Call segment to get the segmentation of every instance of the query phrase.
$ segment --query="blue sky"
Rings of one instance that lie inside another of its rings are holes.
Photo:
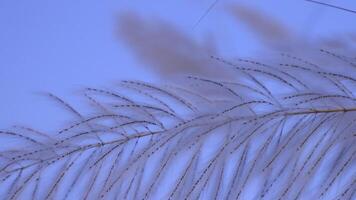
[[[218,54],[227,59],[239,56],[252,56],[267,52],[272,48],[262,41],[266,32],[274,33],[275,30],[267,30],[259,27],[263,23],[250,24],[238,19],[241,15],[232,15],[231,9],[233,5],[241,5],[265,16],[269,20],[273,19],[295,37],[309,42],[337,38],[348,37],[351,33],[356,41],[355,19],[356,15],[299,0],[271,0],[267,1],[235,0],[219,0],[197,26],[196,24],[216,0],[183,0],[177,1],[153,0],[64,0],[56,1],[34,0],[0,0],[0,88],[1,92],[0,105],[0,130],[9,128],[13,125],[24,125],[35,129],[52,133],[74,120],[74,116],[57,103],[45,97],[45,91],[59,96],[83,112],[90,112],[82,96],[82,88],[91,87],[108,89],[113,88],[123,79],[134,79],[165,83],[161,75],[153,73],[152,69],[138,52],[128,44],[125,37],[119,34],[118,28],[127,29],[135,24],[118,25],[120,17],[128,13],[140,16],[143,22],[153,27],[163,21],[194,44],[201,44],[208,41],[216,44]],[[341,1],[325,0],[325,2],[356,10],[355,0]],[[192,48],[192,52],[184,52],[178,55],[194,56],[200,48]],[[276,38],[294,46],[293,40],[289,43],[288,38]],[[180,46],[173,42],[172,48]],[[216,151],[208,145],[207,150]],[[154,38],[155,42],[161,38]],[[207,158],[210,151],[206,152]],[[6,142],[2,142],[5,147]]]
[[[1,92],[0,105],[0,128],[7,128],[15,124],[25,125],[44,130],[52,130],[62,126],[63,121],[71,119],[57,105],[43,96],[43,92],[50,92],[62,97],[75,105],[79,105],[78,92],[82,88],[87,86],[98,87],[113,87],[120,80],[127,79],[154,80],[154,76],[137,60],[129,49],[122,42],[116,33],[117,19],[122,12],[131,11],[149,19],[163,19],[196,40],[204,40],[208,33],[214,36],[223,54],[228,56],[250,54],[258,48],[258,42],[243,24],[233,23],[226,12],[227,5],[238,2],[251,7],[271,16],[299,34],[311,38],[332,37],[341,33],[348,33],[355,32],[354,23],[356,16],[352,14],[324,7],[298,0],[285,1],[281,0],[263,1],[226,1],[220,0],[196,28],[194,25],[215,0],[201,0],[192,2],[187,0],[179,1],[166,1],[160,0],[154,1],[104,0],[100,1],[88,0],[70,0],[52,1],[38,0],[34,1],[22,0],[0,0],[0,23],[1,27],[0,38],[0,88]],[[351,1],[324,1],[356,10],[356,4]]]

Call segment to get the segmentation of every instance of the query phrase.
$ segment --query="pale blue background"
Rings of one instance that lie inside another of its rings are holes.
[[[0,0],[0,128],[7,128],[15,124],[25,125],[42,130],[56,130],[69,117],[58,106],[40,94],[43,92],[51,92],[60,96],[76,105],[81,103],[76,100],[78,91],[84,86],[103,87],[113,87],[119,80],[128,79],[155,80],[153,76],[136,60],[122,43],[115,33],[117,18],[122,12],[131,10],[145,17],[157,16],[173,24],[190,36],[199,39],[207,32],[212,32],[218,39],[221,49],[226,55],[247,54],[258,48],[257,43],[244,26],[239,26],[227,20],[227,15],[223,13],[224,7],[230,3],[239,2],[252,6],[276,18],[297,32],[311,38],[318,38],[324,36],[331,36],[341,33],[355,32],[356,15],[309,3],[301,0],[237,1],[221,0],[195,29],[194,25],[215,0],[179,1],[157,0],[146,1],[124,0]],[[341,1],[323,1],[356,10],[356,1],[347,0]]]

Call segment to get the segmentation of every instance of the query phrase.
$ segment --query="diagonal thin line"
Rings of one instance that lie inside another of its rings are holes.
[[[314,3],[326,6],[333,8],[334,8],[348,12],[355,14],[356,14],[356,11],[352,10],[337,6],[330,4],[325,3],[313,0],[304,0],[312,3]]]
[[[215,0],[204,13],[198,20],[195,24],[193,28],[196,28],[201,22],[209,13],[212,9],[219,1],[220,0]]]

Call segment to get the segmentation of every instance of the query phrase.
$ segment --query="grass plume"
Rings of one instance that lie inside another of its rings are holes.
[[[355,51],[338,53],[328,49],[315,50],[306,45],[307,49],[285,52],[271,58],[240,58],[228,59],[216,54],[206,58],[201,54],[189,55],[186,50],[199,51],[203,48],[169,27],[159,24],[160,30],[169,36],[153,52],[147,49],[145,37],[153,37],[160,33],[150,26],[138,33],[136,28],[144,23],[134,16],[128,16],[121,23],[135,23],[120,33],[130,42],[135,41],[134,51],[147,63],[153,63],[160,74],[171,77],[173,73],[186,75],[184,80],[171,85],[156,84],[130,80],[124,81],[111,90],[96,88],[86,88],[82,92],[93,111],[91,115],[83,115],[62,99],[52,94],[47,94],[63,105],[79,119],[53,134],[42,133],[27,127],[16,127],[12,130],[1,130],[0,136],[3,141],[9,141],[8,145],[0,149],[0,195],[2,199],[287,199],[354,199],[356,188],[356,145],[356,97],[356,59],[351,56]],[[178,49],[170,49],[170,39],[176,40]],[[183,72],[177,69],[184,64]]]

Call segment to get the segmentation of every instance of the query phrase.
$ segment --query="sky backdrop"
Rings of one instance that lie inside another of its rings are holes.
[[[0,89],[1,93],[0,104],[0,128],[8,128],[13,125],[24,125],[43,130],[55,130],[62,126],[70,117],[63,109],[43,94],[50,91],[77,106],[81,106],[80,90],[85,87],[100,87],[108,88],[113,87],[122,79],[136,79],[150,81],[158,81],[156,76],[149,70],[147,66],[135,57],[128,45],[124,43],[117,33],[118,20],[123,13],[132,12],[148,20],[162,20],[175,27],[183,33],[197,41],[203,41],[212,37],[215,41],[221,54],[228,56],[253,54],[260,46],[255,36],[244,24],[233,22],[227,11],[230,5],[236,3],[255,9],[280,22],[294,32],[304,37],[313,39],[338,37],[339,35],[355,33],[355,27],[356,15],[344,12],[299,0],[241,1],[220,0],[214,4],[216,0],[180,1],[166,1],[162,0],[150,1],[120,0],[66,0],[56,1],[36,0],[32,1],[24,0],[0,0]],[[356,1],[338,1],[326,0],[322,2],[330,3],[356,10]]]

